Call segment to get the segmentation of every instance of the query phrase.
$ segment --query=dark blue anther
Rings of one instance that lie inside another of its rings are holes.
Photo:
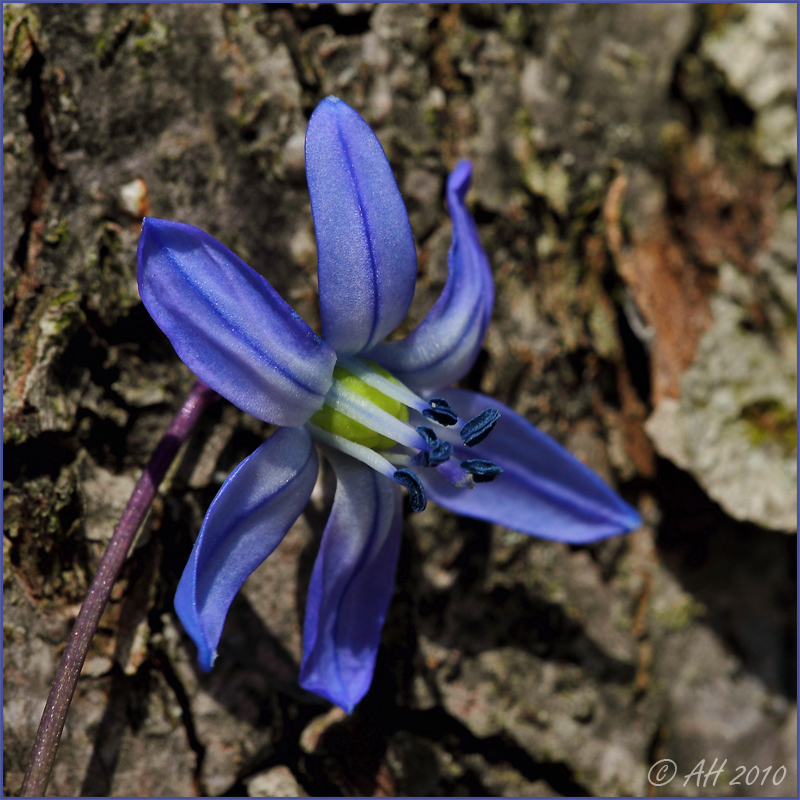
[[[442,440],[437,440],[433,445],[430,452],[426,452],[422,453],[423,458],[422,462],[423,466],[430,467],[437,467],[448,460],[451,456],[453,452],[453,448],[450,443]]]
[[[452,454],[453,449],[451,444],[438,438],[433,430],[424,426],[420,426],[415,428],[425,442],[431,447],[431,451],[420,451],[419,458],[415,463],[425,467],[436,467],[448,460]]]
[[[460,431],[460,435],[465,445],[469,446],[473,446],[484,440],[492,430],[500,416],[500,412],[495,409],[490,408],[485,410],[465,423]]]
[[[431,428],[424,426],[418,426],[416,430],[424,441],[429,445],[433,445],[439,440],[435,433]]]
[[[419,478],[412,472],[406,469],[401,469],[394,472],[393,479],[408,489],[410,505],[413,511],[420,512],[426,508],[427,502],[427,496],[423,485]]]
[[[459,420],[455,412],[454,412],[447,401],[442,398],[431,398],[429,402],[430,407],[422,410],[423,416],[445,426],[453,425]]]
[[[460,462],[461,467],[466,471],[472,475],[473,479],[476,483],[492,481],[503,472],[502,468],[493,462],[482,459],[469,459]]]

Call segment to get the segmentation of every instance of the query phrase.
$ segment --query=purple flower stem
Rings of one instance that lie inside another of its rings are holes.
[[[151,459],[139,480],[107,547],[72,630],[55,677],[39,726],[28,769],[19,796],[43,796],[48,782],[66,718],[87,653],[114,584],[136,534],[150,507],[159,486],[182,445],[187,439],[204,409],[219,396],[201,381],[196,381],[183,405],[162,437]]]

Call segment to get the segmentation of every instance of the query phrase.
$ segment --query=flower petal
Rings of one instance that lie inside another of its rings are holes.
[[[197,376],[236,406],[260,419],[279,425],[302,426],[322,405],[324,396],[331,385],[335,353],[310,329],[267,282],[226,247],[198,228],[185,224],[145,218],[138,251],[140,293],[147,310],[175,347],[177,354]]]
[[[463,390],[452,389],[443,392],[444,397],[462,417],[472,417],[488,407],[496,408],[502,413],[492,433],[476,448],[455,447],[458,457],[487,459],[502,467],[503,473],[491,483],[481,483],[471,490],[457,489],[431,469],[422,474],[430,498],[456,513],[489,521],[538,537],[572,543],[586,543],[634,529],[641,524],[640,516],[598,476],[552,439],[508,407],[486,396]]]
[[[377,345],[368,355],[413,389],[420,392],[429,392],[457,381],[470,370],[479,352],[493,310],[494,290],[490,265],[479,240],[475,224],[463,202],[470,183],[472,169],[469,162],[461,161],[448,178],[447,192],[448,204],[453,223],[452,241],[448,256],[449,275],[442,293],[426,317],[406,339]]]
[[[337,476],[337,488],[331,516],[325,529],[310,583],[304,626],[304,652],[300,675],[300,685],[340,706],[350,713],[368,690],[371,682],[385,615],[393,593],[402,524],[400,491],[398,485],[348,456],[325,450]]]
[[[416,279],[416,250],[406,209],[381,145],[369,126],[355,110],[336,97],[328,97],[317,106],[308,124],[305,147],[306,169],[317,243],[320,304],[323,339],[339,353],[352,355],[376,344],[393,331],[404,317],[412,300]]]
[[[245,580],[274,550],[303,510],[314,486],[318,471],[317,455],[309,433],[304,428],[281,428],[230,474],[210,506],[179,584],[175,599],[175,608],[185,628],[197,645],[200,666],[207,671],[211,669],[227,613],[234,597]]]

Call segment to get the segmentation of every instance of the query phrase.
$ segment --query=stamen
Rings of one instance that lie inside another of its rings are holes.
[[[390,380],[356,358],[339,355],[336,362],[349,372],[357,377],[366,384],[378,390],[383,394],[396,400],[406,406],[421,412],[428,407],[428,403],[409,389],[404,384]]]
[[[424,487],[418,477],[408,469],[398,469],[389,461],[374,450],[327,431],[310,422],[305,424],[309,431],[316,439],[324,444],[337,449],[364,463],[387,477],[396,481],[408,489],[411,509],[418,513],[426,508],[427,498]]]
[[[334,382],[325,399],[325,404],[342,414],[370,429],[379,433],[391,440],[412,448],[419,449],[422,443],[419,436],[410,425],[398,419],[377,406],[373,402],[345,386],[339,380]]]
[[[431,398],[429,402],[430,407],[423,409],[421,412],[423,416],[440,424],[446,426],[455,425],[458,421],[458,417],[444,398]]]
[[[435,433],[431,428],[424,426],[418,426],[416,430],[427,444],[433,445],[439,440]]]
[[[385,458],[372,449],[330,432],[308,421],[305,426],[316,439],[349,455],[389,478],[393,478],[397,468]]]
[[[420,462],[418,459],[419,454],[413,455],[414,456],[404,453],[398,453],[388,450],[378,451],[377,452],[393,465],[398,468],[414,466],[418,466]]]
[[[492,481],[502,473],[503,469],[498,465],[488,460],[480,459],[468,459],[460,462],[461,467],[471,474],[472,478],[476,483]]]
[[[485,410],[474,417],[464,424],[460,431],[460,435],[464,444],[471,447],[477,444],[487,437],[500,417],[500,413],[495,409],[491,408]]]
[[[493,462],[483,459],[453,459],[454,447],[477,445],[490,433],[500,416],[496,409],[487,409],[464,423],[444,398],[432,398],[427,403],[402,384],[397,383],[379,365],[349,357],[339,359],[333,383],[325,398],[323,409],[307,423],[308,429],[322,445],[336,448],[401,484],[408,490],[411,507],[416,513],[425,509],[427,498],[423,483],[411,468],[421,467],[437,469],[442,476],[457,488],[473,488],[476,482],[489,482],[502,473],[502,469]],[[416,411],[443,428],[435,430],[424,425],[414,428],[408,421],[408,413],[403,405]]]
[[[407,469],[400,469],[393,473],[393,479],[408,489],[410,505],[413,511],[420,512],[426,508],[427,502],[427,496],[423,485],[419,478],[412,472]]]
[[[450,459],[453,452],[453,446],[448,442],[439,440],[430,452],[422,452],[422,465],[426,467],[437,467]]]
[[[417,463],[424,467],[436,467],[448,460],[451,456],[453,452],[453,446],[448,442],[442,440],[437,437],[433,430],[424,426],[419,426],[416,430],[427,444],[431,447],[430,451],[421,451],[417,457]]]

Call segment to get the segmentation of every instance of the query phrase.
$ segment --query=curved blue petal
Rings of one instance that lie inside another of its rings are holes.
[[[219,242],[198,228],[185,224],[145,218],[138,250],[138,276],[140,293],[147,310],[175,347],[177,354],[197,376],[236,406],[258,418],[278,425],[301,426],[322,406],[324,396],[331,385],[335,354],[284,301],[267,281]]]
[[[371,347],[386,337],[402,321],[412,300],[417,275],[415,246],[406,209],[381,145],[369,126],[357,112],[336,97],[328,97],[317,106],[308,124],[305,147],[306,170],[317,242],[320,304],[323,339],[339,353],[352,355]]]
[[[337,476],[337,487],[332,512],[324,533],[310,583],[304,626],[304,651],[299,684],[350,712],[369,689],[386,612],[393,593],[402,524],[400,491],[398,485],[348,456],[325,450]]]
[[[479,240],[475,224],[465,206],[464,199],[469,187],[472,169],[469,162],[461,161],[448,178],[447,192],[448,204],[453,223],[452,241],[448,256],[449,275],[442,293],[426,317],[414,331],[403,340],[380,344],[368,354],[412,389],[421,392],[430,392],[459,380],[470,370],[478,354],[491,317],[494,300],[494,290],[490,265]]]
[[[200,667],[207,671],[211,669],[227,612],[234,597],[245,580],[276,548],[305,507],[315,483],[318,471],[317,455],[309,433],[304,428],[281,428],[230,474],[210,506],[179,584],[175,599],[175,608],[185,628],[197,645]]]
[[[502,413],[492,433],[475,448],[456,447],[457,457],[486,459],[501,466],[504,472],[491,483],[480,483],[471,490],[457,489],[433,470],[423,472],[423,480],[431,498],[455,513],[489,521],[538,537],[572,543],[586,543],[631,530],[642,524],[639,515],[598,476],[552,439],[508,407],[488,397],[465,390],[452,389],[442,392],[443,396],[462,417],[472,417],[488,407],[496,408]]]

